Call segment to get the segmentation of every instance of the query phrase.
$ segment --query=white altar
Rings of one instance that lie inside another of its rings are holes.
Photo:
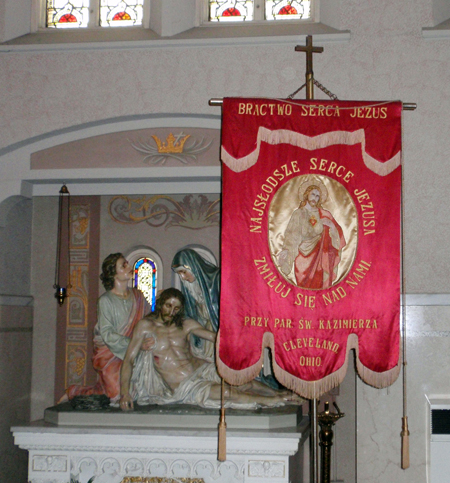
[[[207,483],[282,483],[307,481],[308,467],[308,451],[303,451],[303,445],[309,434],[309,419],[305,416],[292,425],[292,416],[282,414],[278,417],[261,415],[243,416],[227,416],[227,458],[225,462],[217,461],[218,418],[215,414],[210,416],[165,414],[142,415],[132,414],[112,415],[92,412],[78,424],[74,424],[72,413],[46,416],[47,420],[11,428],[16,444],[29,452],[29,464],[28,479],[30,483],[119,483],[123,481],[143,481],[147,478],[201,478]],[[56,424],[47,421],[56,418]]]

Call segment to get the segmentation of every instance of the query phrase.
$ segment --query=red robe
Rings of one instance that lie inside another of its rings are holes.
[[[305,256],[299,251],[299,255],[295,258],[294,267],[296,280],[299,287],[314,289],[323,289],[330,288],[337,275],[335,271],[340,261],[340,252],[345,245],[345,241],[341,227],[334,219],[330,212],[323,209],[319,209],[319,214],[321,219],[327,218],[331,221],[338,232],[340,241],[340,245],[339,249],[333,246],[328,226],[324,225],[322,235],[315,247],[309,254]],[[324,273],[329,276],[324,278]]]
[[[120,395],[120,371],[122,363],[122,359],[114,355],[105,343],[97,343],[94,338],[94,347],[92,360],[93,366],[98,374],[98,380],[96,384],[92,386],[84,386],[74,385],[70,386],[66,389],[66,393],[70,399],[79,395],[99,395],[104,394],[113,399]],[[128,322],[120,335],[131,338],[134,328],[138,321],[144,317],[147,304],[146,300],[141,291],[133,288],[132,293],[133,301]]]

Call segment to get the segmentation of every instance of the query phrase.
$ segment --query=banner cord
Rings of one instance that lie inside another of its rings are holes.
[[[407,366],[406,343],[406,296],[404,260],[405,256],[404,229],[404,220],[405,216],[404,211],[404,174],[403,151],[402,149],[401,193],[401,261],[402,283],[401,297],[402,319],[401,317],[402,325],[401,331],[402,337],[402,361],[403,403],[403,410],[401,438],[401,468],[406,469],[410,467],[409,454],[409,437],[410,433],[408,428],[407,405]],[[403,136],[403,129],[402,131],[402,138]]]
[[[377,107],[389,104],[393,102],[401,102],[399,101],[381,101],[370,104],[359,106],[362,108],[370,108]],[[284,99],[274,98],[272,99],[281,102],[288,104],[297,105],[302,105],[302,100],[292,100]],[[335,110],[354,110],[355,106],[348,107],[344,107],[329,105],[331,106],[326,106],[326,109]],[[315,104],[305,103],[304,105],[315,108],[324,107],[319,104]]]
[[[313,83],[329,97],[333,100],[338,100],[338,97],[330,91],[318,81],[315,79],[313,79]],[[306,87],[306,83],[304,83],[304,84],[291,94],[287,97],[292,100],[294,96],[304,88]]]

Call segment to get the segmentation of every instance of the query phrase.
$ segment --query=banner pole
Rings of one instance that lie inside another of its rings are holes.
[[[311,439],[310,450],[311,448],[310,467],[310,477],[311,483],[319,483],[319,469],[318,446],[319,439],[318,434],[318,400],[319,399],[315,398],[310,401],[310,417]]]
[[[310,402],[310,416],[311,438],[311,463],[310,474],[312,483],[319,483],[319,462],[318,453],[319,449],[318,426],[318,398],[313,398]],[[312,37],[308,36],[307,47],[296,46],[296,49],[304,51],[307,53],[306,74],[305,73],[306,83],[306,99],[310,100],[314,99],[313,65],[312,52],[313,54],[312,45]]]
[[[212,98],[208,101],[208,105],[212,107],[221,107],[223,103],[223,98]],[[415,103],[411,103],[405,102],[407,103],[402,103],[402,107],[404,111],[413,111],[417,109],[417,104]],[[281,100],[283,99],[273,98],[276,100]]]
[[[318,426],[319,428],[318,419],[318,405],[319,401],[318,398],[313,398],[311,402],[312,406],[312,411],[310,411],[311,441],[312,459],[311,478],[313,483],[319,483],[319,447]],[[307,44],[309,48],[309,51],[305,49],[307,53],[306,84],[307,87],[306,92],[306,100],[314,100],[313,64],[312,55],[313,51],[312,46],[312,36],[307,36],[308,41]],[[297,45],[296,50],[304,49]],[[322,47],[321,51],[323,51]]]

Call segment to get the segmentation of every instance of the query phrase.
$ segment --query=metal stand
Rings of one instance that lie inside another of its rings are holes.
[[[321,428],[320,435],[321,459],[321,476],[320,483],[330,483],[331,479],[331,447],[333,444],[333,437],[334,435],[332,427],[336,422],[339,419],[345,416],[340,410],[336,403],[333,403],[338,412],[336,413],[330,413],[329,408],[329,403],[326,401],[324,411],[319,414],[318,421]]]
[[[319,468],[318,445],[319,441],[318,428],[318,404],[319,402],[317,398],[313,398],[315,399],[310,400],[310,463],[310,483],[319,483]]]

